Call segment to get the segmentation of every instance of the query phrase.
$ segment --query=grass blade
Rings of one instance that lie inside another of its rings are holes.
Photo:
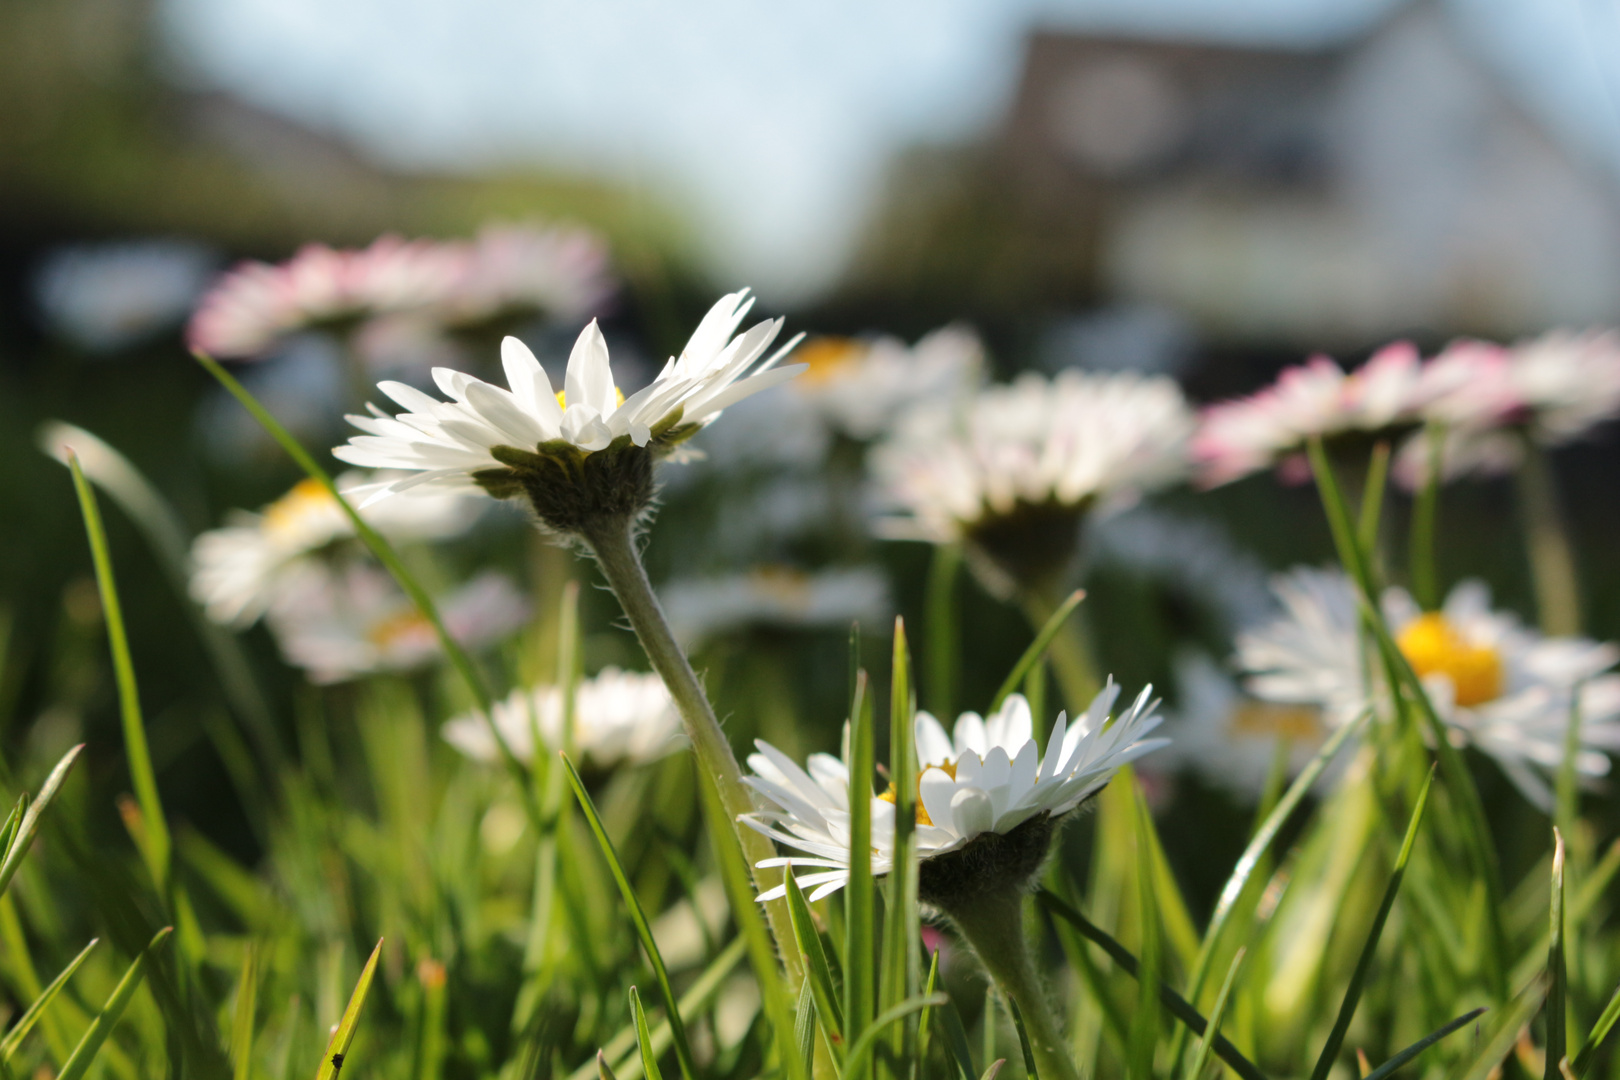
[[[943,1005],[950,999],[944,994],[916,996],[878,1015],[851,1047],[846,1060],[853,1063],[860,1061],[871,1051],[873,1045],[889,1026],[923,1009]]]
[[[1370,555],[1377,550],[1377,542],[1390,459],[1390,447],[1388,442],[1381,440],[1375,445],[1371,455],[1362,497],[1358,521],[1358,542],[1362,551]]]
[[[1413,504],[1408,552],[1408,563],[1414,596],[1423,611],[1437,610],[1440,601],[1435,564],[1435,539],[1445,431],[1443,424],[1430,423],[1423,432],[1427,465],[1424,479]]]
[[[1103,949],[1128,976],[1141,981],[1140,966],[1137,960],[1124,946],[1044,886],[1036,894],[1037,899],[1052,915],[1063,920]],[[1207,1022],[1188,1001],[1167,985],[1160,983],[1159,996],[1166,1010],[1195,1034],[1201,1036],[1208,1030]],[[1224,1037],[1217,1033],[1214,1037],[1214,1052],[1243,1080],[1266,1080],[1265,1074]]]
[[[795,1011],[795,1040],[805,1073],[809,1074],[813,1068],[815,1039],[818,1023],[818,1014],[811,978],[806,978],[801,984],[800,992]]]
[[[1246,948],[1240,948],[1236,953],[1220,989],[1209,1019],[1206,1031],[1200,1039],[1192,1061],[1186,1073],[1186,1080],[1199,1080],[1208,1061],[1213,1040],[1219,1035],[1231,993],[1246,955]]]
[[[1417,799],[1393,870],[1383,898],[1347,988],[1336,1019],[1311,1075],[1311,1080],[1325,1080],[1336,1058],[1357,1007],[1379,938],[1392,908],[1417,837],[1432,785],[1434,772],[1432,767]]]
[[[835,1045],[840,1045],[843,1035],[843,1017],[829,963],[820,936],[815,927],[808,904],[789,867],[785,880],[790,921],[799,951],[806,959],[807,982],[811,987],[820,1022],[830,1041]]]
[[[233,1080],[250,1080],[252,1071],[252,1055],[258,978],[256,945],[250,942],[246,949],[237,991],[230,1047],[233,1064]]]
[[[24,1039],[40,1018],[44,1011],[97,946],[100,939],[92,939],[67,967],[46,987],[0,1041],[0,1063],[8,1063]]]
[[[575,767],[565,754],[558,754],[567,772],[568,780],[604,856],[628,910],[645,954],[653,969],[665,1010],[671,1024],[677,1059],[684,1080],[695,1080],[696,1072],[686,1031],[679,1014],[678,1003],[669,980],[667,969],[652,934],[650,926],[632,885],[625,873],[611,841]]]
[[[1332,735],[1300,773],[1253,835],[1220,893],[1193,967],[1187,994],[1189,1001],[1196,1002],[1201,998],[1224,931],[1246,892],[1250,881],[1281,831],[1345,743],[1355,736],[1366,722],[1369,714],[1364,712]],[[1184,1052],[1186,1033],[1178,1031],[1171,1051],[1172,1075],[1176,1075]]]
[[[1151,865],[1150,829],[1146,807],[1138,790],[1131,791],[1135,826],[1134,837],[1138,872],[1135,874],[1143,976],[1139,981],[1139,994],[1129,1031],[1127,1074],[1139,1080],[1153,1080],[1154,1052],[1159,1042],[1161,1015],[1159,996],[1154,988],[1162,983],[1161,922],[1155,878]]]
[[[1564,886],[1565,845],[1562,833],[1555,827],[1553,831],[1555,844],[1551,870],[1550,935],[1547,964],[1548,993],[1545,1008],[1545,1065],[1544,1080],[1561,1080],[1559,1066],[1565,1057],[1567,1046],[1566,1012],[1567,992],[1567,972],[1565,952]]]
[[[287,429],[212,357],[200,352],[193,355],[225,389],[243,405],[310,478],[321,484],[347,515],[363,543],[388,570],[432,628],[445,655],[462,680],[486,722],[505,765],[524,797],[524,805],[537,832],[544,830],[543,818],[529,782],[527,770],[514,754],[493,718],[491,693],[470,656],[448,632],[431,597],[404,565],[392,546],[362,518],[356,509],[338,491],[331,477]]]
[[[708,1007],[748,950],[746,941],[739,937],[731,942],[692,984],[680,1001],[680,1010],[683,1018],[698,1015]],[[600,1048],[607,1061],[619,1061],[617,1072],[624,1074],[624,1080],[636,1080],[641,1074],[634,1024],[633,1020]],[[667,1019],[652,1027],[652,1044],[659,1053],[670,1042],[669,1025]],[[569,1076],[568,1080],[589,1080],[599,1072],[595,1061],[582,1066]]]
[[[632,986],[629,993],[643,1073],[647,1080],[662,1080],[662,1075],[657,1063],[657,1053],[653,1046],[644,1011],[636,987]]]
[[[145,537],[187,611],[231,705],[249,729],[271,775],[275,775],[283,756],[273,715],[261,685],[236,636],[206,617],[189,596],[190,535],[174,508],[123,454],[87,430],[59,421],[48,421],[37,430],[37,443],[44,452],[66,466],[69,453],[76,454],[85,476],[108,494]]]
[[[165,927],[157,932],[143,951],[131,964],[100,1012],[95,1017],[57,1076],[57,1080],[80,1080],[87,1072],[109,1034],[143,980],[148,961],[165,942],[172,932],[172,927]]]
[[[948,1051],[948,1055],[956,1066],[963,1080],[976,1080],[972,1062],[970,1045],[967,1034],[959,1013],[953,1003],[947,1002],[935,1013],[940,1019]]]
[[[889,770],[895,796],[893,864],[887,878],[884,959],[879,1000],[883,1009],[891,1008],[918,995],[921,958],[917,862],[913,854],[919,792],[914,734],[914,703],[909,652],[903,619],[895,618],[891,686]],[[897,1060],[910,1060],[909,1046],[914,1040],[915,1022],[908,1017],[895,1025],[893,1047]]]
[[[1021,1013],[1015,1002],[1009,997],[1004,999],[1011,1017],[1019,1040],[1021,1052],[1027,1076],[1033,1080],[1040,1080],[1033,1051]]]
[[[997,692],[990,706],[990,713],[998,710],[1004,701],[1021,683],[1030,669],[1043,658],[1047,650],[1065,622],[1086,595],[1084,590],[1076,590],[1063,601],[1046,621],[1032,643],[1025,651]]]
[[[1458,1017],[1417,1042],[1397,1053],[1377,1068],[1368,1073],[1362,1080],[1384,1080],[1397,1070],[1419,1055],[1430,1046],[1471,1022],[1487,1011],[1483,1006]]]
[[[316,1080],[336,1080],[344,1063],[357,1029],[359,1016],[373,980],[380,957],[383,940],[379,939],[371,955],[363,968],[340,1021],[330,1038],[316,1074]]]
[[[41,816],[56,795],[68,772],[84,748],[84,744],[78,744],[70,749],[58,762],[41,787],[38,796],[28,803],[24,812],[11,833],[0,868],[0,895],[5,892],[38,832]],[[24,804],[19,800],[19,808]]]
[[[160,894],[167,891],[171,841],[158,792],[146,737],[135,674],[123,620],[105,532],[95,496],[75,456],[70,450],[67,455],[91,550],[115,673],[126,751],[133,787],[145,821],[143,856]]]
[[[1573,1074],[1579,1079],[1584,1077],[1596,1052],[1620,1017],[1620,986],[1617,986],[1608,1003],[1575,1058],[1572,1067]]]
[[[845,889],[846,937],[844,956],[845,996],[845,1031],[852,1044],[861,1040],[868,1032],[874,1013],[874,884],[869,857],[863,854],[871,851],[871,801],[869,794],[874,770],[874,740],[871,698],[867,672],[858,673],[851,715],[851,762],[849,788],[850,836],[849,882]],[[850,1049],[845,1058],[845,1073],[853,1080],[860,1073],[860,1064]]]
[[[1521,1034],[1543,1002],[1545,995],[1544,982],[1539,973],[1507,1006],[1495,1011],[1496,1026],[1479,1044],[1476,1053],[1451,1074],[1451,1080],[1484,1080],[1498,1071],[1504,1060],[1512,1051]]]

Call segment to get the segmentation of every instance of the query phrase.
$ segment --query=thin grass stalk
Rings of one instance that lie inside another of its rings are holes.
[[[1200,1000],[1226,928],[1248,889],[1249,883],[1280,832],[1346,742],[1353,738],[1367,720],[1369,713],[1365,711],[1339,729],[1312,758],[1256,830],[1219,894],[1188,982],[1187,999],[1195,1003]],[[1179,1072],[1187,1038],[1185,1031],[1178,1031],[1174,1037],[1171,1053],[1171,1076]]]
[[[1561,1080],[1560,1064],[1564,1062],[1567,1048],[1567,1017],[1568,984],[1565,954],[1564,884],[1565,844],[1562,833],[1554,827],[1554,850],[1551,872],[1549,940],[1547,963],[1547,997],[1545,1007],[1545,1066],[1543,1080]]]
[[[1349,526],[1346,506],[1319,437],[1308,442],[1308,452],[1317,487],[1340,557],[1358,587],[1364,625],[1372,632],[1391,681],[1391,691],[1398,701],[1404,692],[1416,703],[1428,727],[1430,739],[1451,793],[1461,807],[1460,824],[1486,890],[1486,919],[1491,941],[1483,951],[1484,968],[1497,1001],[1506,1000],[1508,990],[1503,963],[1508,951],[1508,939],[1502,920],[1502,885],[1498,859],[1480,797],[1464,759],[1450,741],[1448,727],[1438,715],[1421,682],[1394,641],[1382,617],[1366,558]]]
[[[1556,488],[1555,475],[1546,451],[1528,433],[1521,435],[1522,457],[1516,476],[1519,512],[1537,605],[1540,628],[1548,636],[1574,636],[1580,633],[1581,621],[1580,600],[1575,556],[1568,526]]]
[[[948,717],[955,714],[956,684],[960,658],[960,620],[957,590],[963,556],[960,544],[935,545],[930,565],[925,604],[927,636],[927,705],[937,716]]]
[[[1424,612],[1437,610],[1441,602],[1436,566],[1436,540],[1439,496],[1446,433],[1443,424],[1431,423],[1423,432],[1426,465],[1424,476],[1413,505],[1408,548],[1408,563],[1414,597]]]
[[[1240,948],[1235,955],[1219,991],[1208,1021],[1206,1031],[1199,1041],[1192,1061],[1185,1075],[1185,1080],[1199,1080],[1209,1059],[1214,1040],[1219,1036],[1232,991],[1247,954],[1246,948]]]
[[[469,655],[447,630],[432,598],[407,568],[387,540],[366,522],[350,502],[339,493],[331,477],[279,421],[255,399],[251,393],[209,355],[198,352],[193,355],[226,390],[242,404],[309,477],[321,485],[348,516],[359,538],[401,587],[421,615],[429,622],[446,657],[459,675],[489,729],[504,764],[521,792],[524,809],[537,833],[544,828],[543,816],[528,782],[528,772],[512,750],[493,719],[493,699],[486,682]]]
[[[1077,714],[1086,709],[1100,688],[1100,682],[1084,631],[1076,622],[1057,616],[1067,607],[1071,612],[1074,605],[1080,603],[1073,592],[1056,598],[1032,589],[1022,597],[1022,604],[1031,626],[1039,636],[1049,625],[1054,628],[1043,650],[1047,652],[1070,713]],[[1010,681],[1014,689],[1023,676],[1023,671],[1018,671],[1018,678]],[[1083,599],[1084,593],[1080,590],[1078,598]]]
[[[1422,822],[1433,778],[1432,770],[1417,799],[1394,868],[1341,1004],[1335,1021],[1311,1074],[1311,1080],[1325,1080],[1334,1063],[1359,1002],[1380,936],[1393,906]]]
[[[995,713],[1032,670],[1046,657],[1070,616],[1085,597],[1085,590],[1075,590],[1049,611],[1035,627],[1036,635],[1002,683],[992,700],[989,711]],[[1084,705],[1077,705],[1071,701],[1069,706],[1077,712],[1089,704],[1089,696]],[[1086,669],[1089,673],[1090,665],[1087,660]],[[1094,676],[1085,676],[1094,682]]]
[[[145,823],[142,854],[159,894],[167,899],[172,843],[158,790],[147,741],[135,673],[131,657],[105,531],[94,494],[75,456],[70,450],[68,458],[92,554],[115,673],[126,753],[131,778]]]
[[[880,985],[880,1008],[891,1009],[918,995],[921,953],[918,889],[919,869],[914,849],[919,789],[914,733],[915,699],[912,687],[910,658],[904,620],[895,618],[891,680],[889,768],[895,796],[893,861],[887,880],[883,973]],[[909,1015],[896,1022],[890,1044],[896,1062],[911,1060],[917,1022]]]
[[[1478,1007],[1456,1018],[1417,1042],[1397,1053],[1377,1068],[1366,1074],[1363,1080],[1385,1080],[1397,1070],[1415,1058],[1430,1046],[1472,1022],[1488,1010],[1484,1007]]]
[[[1049,889],[1043,887],[1036,894],[1039,901],[1051,914],[1072,926],[1083,936],[1101,947],[1128,976],[1140,982],[1142,978],[1139,961],[1122,944]],[[1207,1022],[1197,1011],[1195,1007],[1168,985],[1161,982],[1158,988],[1159,997],[1166,1011],[1191,1030],[1194,1035],[1204,1035],[1208,1028]],[[1213,1051],[1243,1080],[1266,1080],[1265,1074],[1224,1037],[1217,1033],[1214,1037]]]

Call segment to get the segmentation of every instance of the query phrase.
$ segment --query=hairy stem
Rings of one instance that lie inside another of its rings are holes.
[[[1079,1071],[1067,1053],[1061,1030],[1028,952],[1024,934],[1022,892],[1011,886],[951,906],[947,912],[1002,991],[1015,1003],[1024,1023],[1041,1080],[1079,1080]]]
[[[763,891],[781,883],[780,869],[760,869],[756,864],[777,854],[771,841],[738,819],[756,809],[736,759],[699,680],[675,638],[645,572],[634,541],[630,518],[600,520],[581,532],[625,612],[651,664],[671,694],[705,781],[713,784],[751,870],[757,890]],[[785,899],[766,904],[766,915],[788,973],[790,986],[796,990],[802,976],[802,961],[794,948]]]

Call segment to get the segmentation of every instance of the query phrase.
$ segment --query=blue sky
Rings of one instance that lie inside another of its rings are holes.
[[[385,161],[463,170],[531,162],[599,174],[640,187],[689,214],[720,284],[755,284],[767,299],[802,300],[833,281],[853,247],[886,162],[904,144],[967,138],[993,124],[1013,89],[1024,35],[1035,25],[1299,46],[1342,37],[1375,22],[1399,0],[760,0],[163,0],[166,31],[190,77],[355,141]],[[1517,86],[1520,98],[1592,153],[1620,164],[1620,0],[1450,0],[1447,6],[1480,55]]]

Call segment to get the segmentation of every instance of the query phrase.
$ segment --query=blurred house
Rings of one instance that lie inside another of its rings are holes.
[[[1001,126],[983,146],[968,151],[920,151],[903,164],[858,274],[865,282],[904,281],[980,313],[1031,305],[1057,312],[1101,303],[1157,304],[1182,313],[1209,339],[1355,347],[1394,333],[1515,335],[1549,326],[1612,321],[1620,307],[1620,179],[1567,145],[1518,104],[1437,3],[1417,2],[1352,40],[1310,51],[1135,40],[1046,32],[1031,37],[1017,94]]]

